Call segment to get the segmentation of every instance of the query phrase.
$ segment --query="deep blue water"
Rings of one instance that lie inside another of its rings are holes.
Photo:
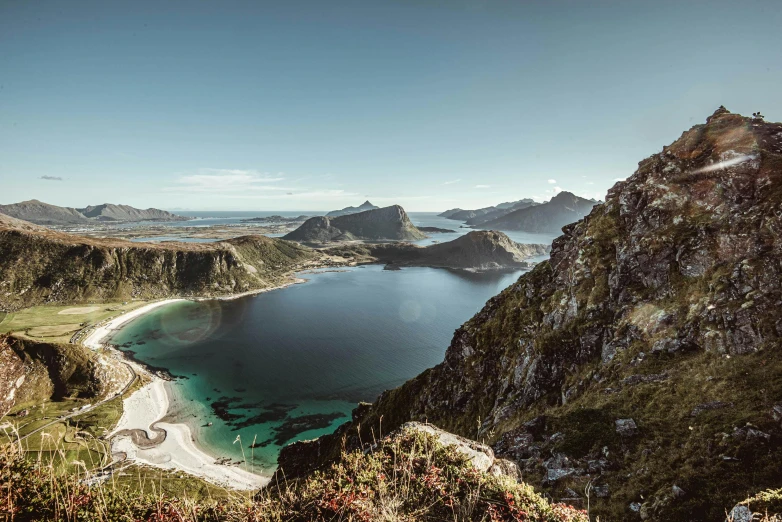
[[[384,390],[394,387],[441,361],[455,329],[479,310],[486,301],[516,280],[522,272],[477,274],[428,268],[407,268],[400,271],[384,271],[380,266],[368,266],[337,272],[322,271],[304,276],[309,282],[234,301],[181,302],[162,307],[133,321],[113,336],[112,342],[135,352],[137,358],[149,364],[169,369],[174,374],[185,377],[174,383],[176,417],[194,426],[198,441],[214,455],[241,459],[239,444],[233,444],[238,434],[255,468],[273,470],[280,447],[295,440],[312,438],[331,431],[349,419],[350,412],[358,401],[372,401]],[[254,439],[260,445],[251,451],[247,448]]]

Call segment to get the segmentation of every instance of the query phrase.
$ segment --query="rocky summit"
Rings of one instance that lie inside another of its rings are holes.
[[[490,444],[497,455],[518,465],[525,480],[557,500],[590,507],[590,515],[606,520],[724,521],[726,509],[763,489],[779,487],[782,477],[782,321],[782,126],[719,109],[703,124],[694,126],[669,146],[641,162],[635,174],[611,188],[605,203],[595,206],[585,218],[566,227],[552,245],[551,257],[493,299],[475,316],[456,331],[442,363],[355,411],[353,422],[342,426],[335,435],[287,447],[279,459],[287,478],[329,461],[342,445],[357,447],[381,429],[386,432],[409,421],[426,421],[446,430]]]
[[[413,225],[403,208],[397,205],[334,217],[322,216],[314,217],[304,222],[300,227],[286,235],[284,239],[310,243],[325,243],[333,241],[368,240],[417,240],[427,237]]]
[[[363,203],[357,207],[350,206],[339,210],[330,211],[327,215],[329,217],[336,217],[351,214],[362,212],[369,210],[376,210],[380,208],[374,205],[367,200]]]

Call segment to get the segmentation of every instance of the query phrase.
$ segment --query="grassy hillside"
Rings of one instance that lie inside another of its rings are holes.
[[[148,244],[106,239],[94,239],[42,230],[25,230],[0,224],[0,309],[8,311],[51,302],[100,302],[113,300],[150,299],[172,296],[217,296],[265,288],[283,283],[291,271],[309,266],[320,258],[317,252],[294,243],[262,236],[248,236],[211,244],[174,243]]]
[[[322,472],[301,481],[282,481],[251,497],[216,491],[210,499],[194,487],[178,495],[161,474],[160,486],[153,482],[141,493],[140,483],[128,484],[123,478],[113,478],[91,486],[79,481],[79,471],[64,474],[53,467],[23,459],[15,444],[0,446],[0,514],[8,517],[12,512],[16,520],[74,520],[95,521],[154,520],[159,522],[210,521],[297,522],[324,521],[416,521],[420,520],[489,521],[587,522],[586,514],[570,507],[551,503],[534,493],[531,488],[505,476],[497,476],[477,470],[465,455],[451,446],[445,446],[435,437],[419,431],[402,431],[378,442],[371,452],[343,453],[337,462]]]

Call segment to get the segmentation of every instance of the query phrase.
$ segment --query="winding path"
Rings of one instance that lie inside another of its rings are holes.
[[[48,423],[39,427],[27,434],[19,437],[19,440],[23,440],[53,425],[61,422],[67,419],[79,416],[89,412],[102,405],[110,401],[118,399],[121,400],[127,392],[139,378],[138,375],[131,365],[123,361],[119,361],[128,368],[131,373],[131,378],[121,391],[112,396],[107,398],[88,407],[69,414],[60,416]]]

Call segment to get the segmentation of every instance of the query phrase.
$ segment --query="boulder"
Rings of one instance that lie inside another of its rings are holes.
[[[438,439],[440,443],[446,446],[454,446],[456,450],[468,457],[472,464],[478,471],[487,472],[495,462],[495,456],[493,450],[488,446],[443,430],[429,424],[425,424],[417,422],[409,422],[402,425],[400,429],[421,431],[433,435]]]
[[[753,522],[753,514],[750,509],[746,506],[741,505],[737,505],[731,510],[726,519],[725,522]]]
[[[638,433],[638,429],[636,424],[634,420],[630,418],[626,419],[617,419],[615,422],[615,428],[617,433],[622,437],[632,437]]]

